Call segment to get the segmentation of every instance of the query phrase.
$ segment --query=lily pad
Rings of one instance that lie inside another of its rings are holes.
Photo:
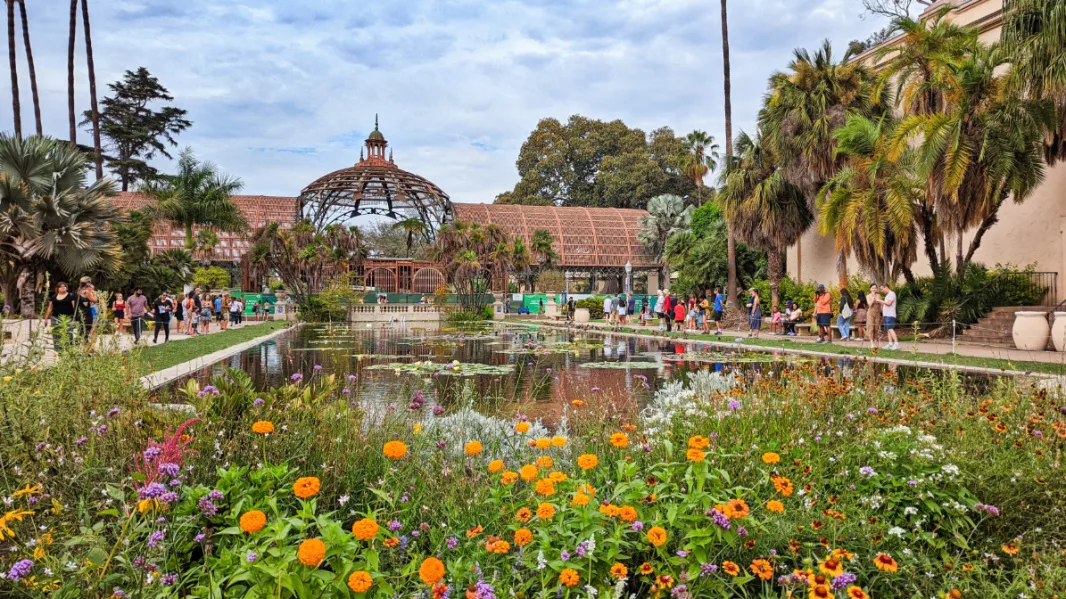
[[[588,362],[580,364],[580,367],[586,368],[603,369],[649,369],[662,367],[664,363],[658,362],[643,361],[621,362],[611,362],[605,361],[603,362]]]
[[[398,374],[412,374],[422,376],[430,375],[449,376],[502,375],[513,373],[514,365],[490,365],[475,363],[462,363],[455,361],[448,363],[442,363],[426,361],[412,363],[396,363],[368,366],[366,370],[392,370]]]
[[[695,352],[668,356],[664,355],[664,359],[700,362],[729,363],[763,363],[804,361],[806,358],[788,355],[778,355],[762,352],[740,352],[736,353],[718,352]]]

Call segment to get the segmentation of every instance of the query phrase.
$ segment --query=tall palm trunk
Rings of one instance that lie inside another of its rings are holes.
[[[768,276],[771,293],[771,313],[777,311],[779,300],[779,294],[780,284],[783,274],[783,268],[781,251],[774,249],[768,252]]]
[[[15,34],[15,27],[14,2],[17,0],[6,0],[7,4],[7,20],[9,60],[11,79],[11,87],[13,107],[13,114],[15,135],[20,138],[22,134],[21,127],[21,111],[19,95],[17,68]]]
[[[731,88],[728,31],[727,0],[721,0],[721,12],[723,55],[723,76],[724,80],[726,144],[726,166],[730,167],[733,154],[733,143],[731,113]],[[727,263],[728,271],[727,306],[737,306],[736,240],[733,225],[727,220]]]
[[[28,65],[35,120],[36,132],[37,136],[43,136],[43,131],[38,90],[36,78],[35,66],[31,46],[27,12],[25,4],[25,0],[18,0],[19,4],[24,44]]]
[[[86,45],[90,95],[91,118],[93,127],[93,133],[96,179],[99,180],[103,178],[103,167],[101,137],[99,122],[99,114],[96,90],[95,72],[91,41],[90,22],[87,4],[87,0],[81,0],[82,12]]]
[[[77,128],[74,87],[75,79],[75,49],[77,16],[78,0],[71,0],[70,11],[68,46],[68,101],[69,123],[69,140],[71,144],[76,144]]]

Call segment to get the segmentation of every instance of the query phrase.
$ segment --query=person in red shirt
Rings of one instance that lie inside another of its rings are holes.
[[[665,322],[666,331],[669,332],[672,330],[673,301],[671,296],[668,291],[667,292],[664,298],[663,309],[663,314]]]
[[[831,295],[822,284],[819,284],[816,291],[815,298],[815,311],[819,340],[815,343],[832,343],[832,335],[830,329],[830,325],[832,313],[831,300]]]
[[[687,312],[684,301],[677,301],[673,308],[674,314],[675,325],[678,330],[684,330],[684,323]]]

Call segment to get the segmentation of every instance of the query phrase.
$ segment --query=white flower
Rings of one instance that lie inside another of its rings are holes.
[[[887,534],[891,536],[896,536],[902,538],[906,533],[905,529],[898,527],[893,527],[888,530]]]
[[[537,558],[537,562],[536,571],[542,571],[549,565],[544,555],[543,551],[538,551]]]
[[[343,495],[338,498],[338,503],[342,506],[343,506],[350,500],[350,496],[348,495]]]

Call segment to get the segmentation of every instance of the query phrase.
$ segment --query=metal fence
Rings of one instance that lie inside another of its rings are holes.
[[[1057,280],[1058,272],[1018,271],[1010,272],[1001,272],[998,276],[1004,278],[1007,282],[1006,288],[1010,290],[1012,296],[1029,299],[1034,298],[1039,298],[1034,304],[1029,301],[1022,302],[1033,306],[1055,307],[1059,302]]]

